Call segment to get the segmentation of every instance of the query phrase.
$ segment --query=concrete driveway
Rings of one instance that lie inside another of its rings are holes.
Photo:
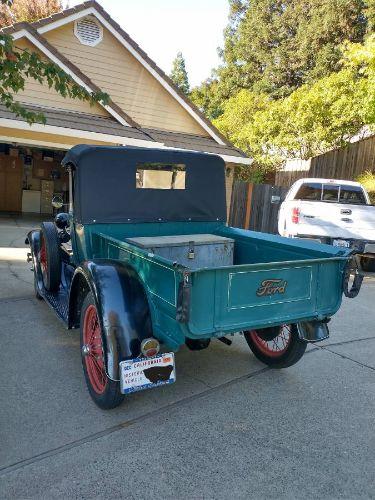
[[[109,412],[100,411],[91,401],[86,390],[80,362],[78,333],[66,331],[45,303],[37,301],[33,296],[32,275],[24,261],[24,237],[29,228],[38,224],[32,220],[0,217],[0,367],[1,385],[0,400],[0,498],[124,498],[131,499],[202,498],[206,499],[251,498],[375,498],[375,281],[367,281],[357,299],[344,301],[343,307],[330,324],[331,338],[320,346],[310,347],[303,359],[294,367],[281,371],[268,370],[252,356],[243,338],[239,336],[230,348],[216,341],[206,351],[194,352],[183,350],[176,355],[178,381],[172,386],[129,396],[123,406]]]

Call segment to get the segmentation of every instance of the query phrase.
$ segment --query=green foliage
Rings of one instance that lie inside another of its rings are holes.
[[[15,100],[15,94],[25,88],[25,82],[27,78],[31,78],[38,82],[56,90],[60,95],[92,103],[99,102],[106,104],[109,98],[107,94],[101,92],[95,93],[91,93],[73,81],[74,80],[56,65],[44,60],[36,53],[23,49],[19,49],[15,46],[12,37],[0,33],[0,103],[4,104],[9,110],[22,117],[30,124],[37,122],[45,123],[45,118],[43,114],[31,111]]]
[[[368,20],[368,32],[371,32],[370,33],[375,31],[375,0],[365,0],[366,9],[365,10],[365,14]]]
[[[341,69],[340,61],[342,57],[341,46],[345,40],[358,43],[363,41],[367,29],[371,30],[375,21],[375,0],[230,0],[230,14],[229,23],[225,31],[225,42],[221,55],[224,63],[215,70],[213,79],[202,83],[193,94],[204,95],[202,107],[209,118],[216,118],[223,107],[223,103],[242,89],[246,89],[259,93],[264,93],[275,99],[283,98],[304,84],[310,84],[330,73]]]
[[[366,171],[362,173],[357,177],[356,181],[361,183],[369,194],[370,198],[372,204],[375,204],[375,173],[370,171]]]
[[[0,28],[23,21],[32,22],[41,18],[47,17],[64,9],[60,0],[1,0],[0,7]]]
[[[211,120],[217,118],[222,114],[223,110],[223,104],[222,100],[218,91],[218,83],[216,79],[212,78],[213,79],[208,79],[199,86],[192,89],[189,96],[191,100],[195,103],[198,108],[208,116]]]
[[[345,144],[354,136],[361,133],[365,126],[375,125],[375,35],[371,35],[363,44],[346,43],[342,48],[343,58],[341,71],[332,73],[311,84],[304,84],[284,99],[272,100],[266,93],[260,94],[247,90],[242,90],[235,96],[226,101],[223,114],[215,121],[215,125],[239,147],[245,150],[254,158],[255,164],[262,172],[276,169],[288,158],[307,158]]]
[[[224,91],[232,92],[234,88],[247,88],[268,93],[274,97],[284,97],[303,84],[313,81],[339,69],[340,53],[339,47],[345,39],[356,43],[362,41],[366,30],[365,6],[363,0],[249,0],[241,2],[232,2],[231,21],[227,30],[227,35],[223,56],[226,64],[219,74],[222,85],[230,87]]]
[[[170,76],[171,79],[184,94],[188,95],[190,89],[187,71],[186,72],[186,67],[185,60],[181,52],[178,52],[177,55],[172,64],[172,70]]]

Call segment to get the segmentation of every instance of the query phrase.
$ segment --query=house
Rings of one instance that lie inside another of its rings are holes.
[[[43,111],[47,121],[45,125],[41,124],[28,125],[25,121],[9,112],[4,106],[0,106],[0,211],[51,213],[51,197],[55,192],[67,197],[68,185],[66,175],[59,165],[66,150],[79,143],[106,145],[128,145],[155,148],[174,148],[219,154],[227,164],[227,195],[230,199],[234,165],[250,165],[251,160],[242,152],[229,143],[211,123],[96,1],[89,1],[33,23],[20,23],[4,29],[5,33],[12,35],[20,49],[29,49],[54,62],[78,83],[90,91],[102,91],[109,94],[110,100],[106,105],[89,103],[62,97],[55,91],[31,79],[27,80],[25,89],[16,96],[17,100],[32,109]],[[103,165],[103,175],[107,174]]]

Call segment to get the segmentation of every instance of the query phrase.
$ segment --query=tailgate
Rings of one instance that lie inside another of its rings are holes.
[[[304,201],[299,203],[300,209],[300,218],[297,227],[298,234],[308,234],[320,236],[341,237],[341,238],[375,240],[375,207],[368,205],[354,205],[334,203],[316,202],[306,202]]]
[[[189,328],[193,334],[206,333],[210,331],[237,331],[242,329],[259,328],[289,322],[294,322],[304,319],[322,318],[333,315],[341,305],[342,291],[342,271],[346,261],[345,257],[337,257],[302,261],[245,265],[213,270],[205,270],[195,273],[192,292],[191,314]],[[209,293],[209,288],[214,291]]]

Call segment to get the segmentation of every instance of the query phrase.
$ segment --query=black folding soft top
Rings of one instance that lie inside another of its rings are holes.
[[[84,223],[100,222],[100,223],[172,221],[226,221],[225,184],[225,163],[220,157],[208,154],[182,151],[129,147],[114,147],[79,145],[74,147],[66,154],[62,165],[73,166],[74,176],[74,217],[77,222]],[[137,187],[137,168],[155,165],[178,165],[185,170],[185,189],[153,189]]]

